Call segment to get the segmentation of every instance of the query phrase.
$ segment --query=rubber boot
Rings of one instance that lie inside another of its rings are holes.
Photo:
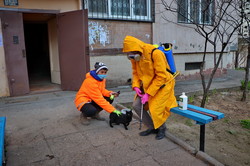
[[[140,136],[147,136],[151,134],[156,134],[157,133],[157,129],[148,129],[139,133]]]
[[[155,138],[158,140],[165,138],[165,133],[166,129],[165,122],[163,125],[158,128],[158,132]]]
[[[80,120],[81,124],[85,125],[89,125],[90,123],[90,119],[87,118],[89,117],[84,116],[82,112],[80,115]]]

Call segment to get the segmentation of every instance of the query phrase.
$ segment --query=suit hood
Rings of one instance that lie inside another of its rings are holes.
[[[124,40],[123,47],[123,52],[127,52],[138,51],[142,53],[143,53],[143,47],[144,47],[146,43],[145,43],[142,41],[132,36],[126,36]]]

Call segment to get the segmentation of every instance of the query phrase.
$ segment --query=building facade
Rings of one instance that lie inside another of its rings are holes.
[[[195,25],[192,24],[184,18],[170,12],[165,9],[162,0],[151,0],[109,1],[103,0],[97,1],[84,0],[84,8],[88,9],[89,23],[90,64],[94,64],[95,61],[102,61],[107,64],[110,68],[108,76],[108,86],[116,86],[129,84],[131,77],[131,65],[124,54],[122,52],[122,41],[126,35],[132,35],[147,43],[155,44],[164,43],[173,43],[173,51],[176,67],[181,73],[176,79],[200,79],[200,66],[203,60],[204,48],[204,38],[195,31]],[[216,74],[218,76],[228,69],[234,66],[235,51],[237,50],[237,38],[233,38],[225,50],[223,57]],[[192,1],[187,0],[183,0],[182,5],[188,9],[185,11],[196,12],[197,19],[200,23],[205,22],[205,25],[212,26],[212,16],[206,15],[203,21],[199,7],[196,11],[192,11],[193,7]],[[205,73],[210,73],[214,67],[214,51],[212,45],[208,45],[205,66]],[[211,12],[215,10],[213,5],[209,10]],[[206,1],[195,1],[198,3],[203,3]],[[219,44],[216,50],[221,50]],[[168,3],[173,1],[164,0]],[[179,9],[176,5],[175,9]]]
[[[52,0],[41,0],[37,1],[27,0],[5,0],[0,3],[0,13],[1,23],[0,32],[1,36],[0,47],[0,96],[16,96],[30,93],[36,84],[47,80],[52,84],[60,85],[61,90],[77,90],[84,78],[86,72],[93,68],[94,63],[100,61],[105,63],[109,68],[107,86],[110,87],[115,86],[130,85],[131,81],[131,66],[130,62],[127,58],[126,54],[122,53],[123,41],[126,35],[130,35],[140,39],[146,43],[156,44],[163,43],[172,43],[175,62],[177,70],[181,73],[176,79],[190,79],[199,78],[199,67],[201,63],[204,49],[204,39],[195,32],[193,26],[183,18],[165,11],[161,0]],[[233,67],[234,52],[233,48],[237,42],[235,39],[228,47],[225,52],[218,71]],[[214,65],[214,60],[212,47],[208,46],[209,54],[206,59],[205,70],[210,73]],[[209,24],[212,18],[206,17],[205,21]]]

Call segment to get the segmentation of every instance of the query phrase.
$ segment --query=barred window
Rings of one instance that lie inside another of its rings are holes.
[[[4,5],[7,6],[18,6],[18,0],[4,0]]]
[[[153,12],[154,14],[154,7],[153,9],[154,4],[154,0],[85,0],[83,1],[84,9],[88,9],[88,17],[94,19],[106,19],[121,20],[142,21],[151,22],[153,21],[152,14]]]
[[[212,17],[214,13],[214,1],[210,0],[179,0],[177,1],[178,9],[178,22],[183,23],[194,23],[203,24],[212,25]]]

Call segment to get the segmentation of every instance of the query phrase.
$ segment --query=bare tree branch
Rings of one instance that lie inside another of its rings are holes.
[[[241,0],[229,0],[225,1],[219,0],[196,1],[178,0],[166,1],[168,0],[162,0],[162,4],[165,10],[172,13],[176,14],[177,18],[179,17],[186,21],[182,23],[178,22],[178,25],[185,26],[185,22],[194,25],[194,29],[198,34],[204,38],[204,50],[203,54],[202,63],[200,67],[200,74],[202,82],[203,90],[203,97],[202,101],[201,106],[204,107],[208,92],[212,83],[215,74],[220,64],[226,49],[232,40],[234,35],[238,32],[242,22],[240,18],[241,12],[240,10]],[[214,60],[214,67],[211,73],[208,78],[208,82],[206,84],[205,68],[205,64],[207,52],[208,44],[211,44],[213,48]],[[188,10],[187,5],[193,5],[192,10],[196,12],[199,11],[200,19],[194,18],[197,15],[193,14]],[[205,22],[207,16],[212,18],[212,24],[210,25]],[[166,21],[171,21],[167,19],[169,18],[163,16]],[[193,8],[197,6],[197,9]]]

